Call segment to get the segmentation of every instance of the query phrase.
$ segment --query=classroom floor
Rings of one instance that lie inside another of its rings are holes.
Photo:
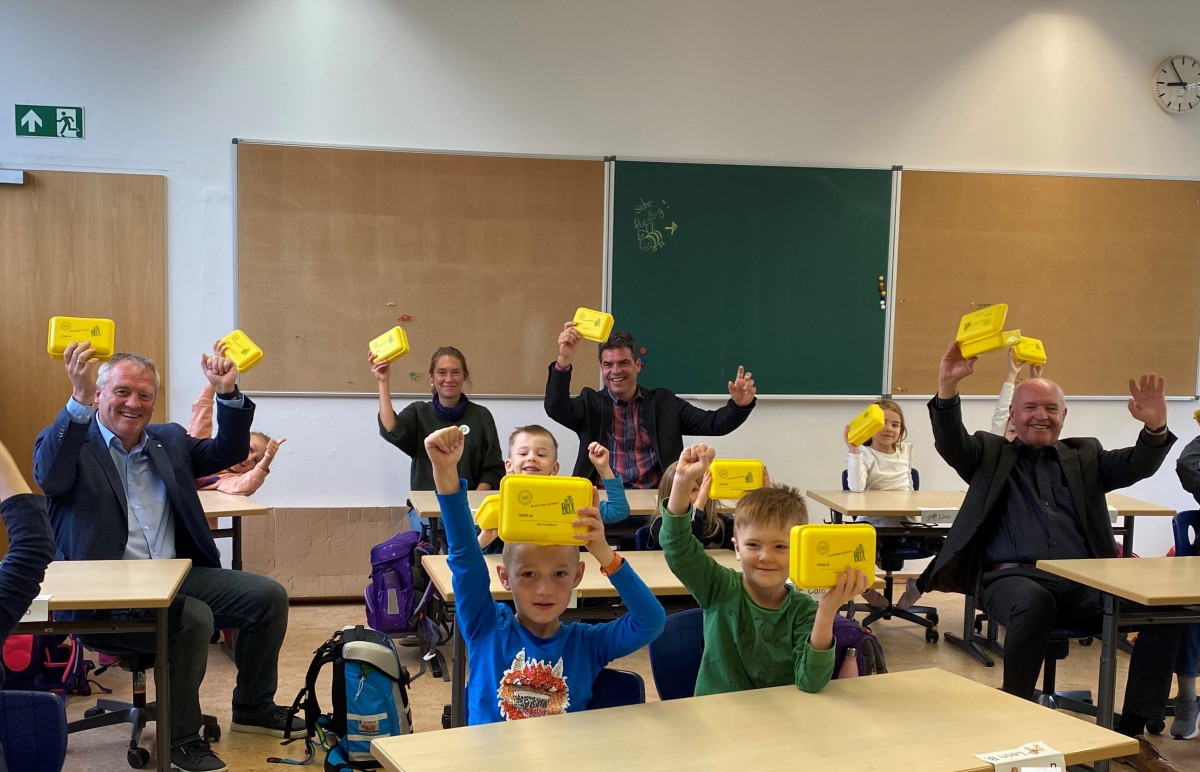
[[[216,715],[225,733],[214,748],[232,770],[275,770],[283,772],[293,767],[266,763],[266,757],[279,755],[295,759],[304,758],[301,742],[283,748],[275,738],[228,732],[230,713],[229,698],[236,673],[231,660],[215,646],[211,649],[208,672],[201,693],[203,710]],[[362,604],[293,605],[281,660],[278,702],[290,704],[301,685],[313,652],[337,627],[365,620]],[[921,629],[905,622],[879,622],[873,627],[884,648],[889,669],[895,671],[935,666],[997,688],[1001,683],[1002,667],[984,668],[944,641],[935,645],[926,643]],[[129,769],[124,758],[129,734],[121,727],[110,727],[72,735],[65,769],[92,772],[116,772]],[[425,674],[413,683],[409,690],[416,731],[439,731],[443,706],[449,702],[450,684]],[[1095,688],[1098,670],[1099,641],[1087,648],[1073,642],[1071,655],[1059,665],[1058,688]],[[1200,769],[1200,739],[1178,742],[1165,735],[1151,739],[1180,770]],[[962,596],[932,593],[925,598],[939,609],[942,633],[962,629]],[[647,700],[657,700],[645,650],[617,662],[615,666],[639,672],[647,683]],[[109,671],[100,680],[118,698],[128,698],[132,681],[124,671]],[[71,697],[66,708],[70,719],[78,718],[95,698]],[[937,716],[916,716],[911,729],[915,732],[926,732],[937,725]],[[413,674],[419,665],[416,648],[400,648],[402,660]],[[1122,654],[1118,666],[1118,707],[1120,703],[1129,656]],[[143,736],[142,747],[153,749],[153,726]],[[322,681],[320,699],[328,701],[329,683],[327,674]]]

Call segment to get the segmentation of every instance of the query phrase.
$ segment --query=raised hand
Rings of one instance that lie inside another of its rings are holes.
[[[375,352],[368,352],[368,362],[371,367],[372,372],[378,383],[390,383],[390,362],[383,360],[376,360]]]
[[[81,405],[92,405],[97,389],[97,372],[99,365],[99,360],[95,358],[95,353],[90,342],[71,342],[64,351],[64,365],[72,386],[72,398]]]
[[[565,322],[563,331],[559,335],[557,340],[558,350],[557,364],[561,367],[565,368],[570,365],[575,348],[582,339],[582,336],[576,328],[577,324],[575,321]]]
[[[452,468],[456,470],[458,462],[462,456],[465,444],[465,436],[459,426],[450,426],[429,434],[425,439],[424,444],[427,454],[436,470],[440,468]]]
[[[286,441],[286,437],[278,440],[272,439],[268,441],[267,446],[264,451],[263,459],[258,464],[264,468],[269,468],[272,461],[281,445]]]
[[[686,514],[692,504],[691,499],[692,488],[708,468],[715,456],[715,449],[705,444],[695,444],[684,448],[676,465],[676,470],[667,506],[668,512],[677,515]]]
[[[1148,429],[1159,429],[1165,426],[1167,422],[1167,411],[1165,399],[1163,378],[1153,374],[1145,374],[1140,377],[1140,381],[1130,378],[1129,387],[1131,398],[1128,403],[1128,408],[1132,416],[1137,420],[1143,422]]]
[[[601,479],[609,479],[614,476],[610,466],[610,454],[609,450],[598,442],[591,442],[588,447],[588,456],[590,461],[597,471]]]
[[[861,452],[859,446],[852,443],[849,439],[849,434],[850,424],[848,424],[844,427],[843,438],[850,453],[854,454],[858,454]]]
[[[608,545],[598,508],[592,507],[580,507],[576,512],[577,516],[573,523],[575,529],[574,536],[584,542],[586,548],[597,560],[601,566],[607,566],[612,562],[614,553]]]
[[[1007,351],[1008,365],[1008,374],[1006,378],[1006,382],[1011,383],[1015,383],[1023,367],[1023,363],[1016,360],[1015,347],[1009,347]]]
[[[230,393],[235,389],[238,372],[232,360],[222,355],[216,354],[212,356],[202,354],[202,369],[207,379],[218,395]],[[214,351],[223,350],[222,341],[216,341],[214,345]]]
[[[958,394],[958,383],[972,373],[978,357],[963,358],[957,342],[951,342],[939,363],[939,380],[938,397],[945,399],[952,398]]]
[[[735,404],[741,407],[746,407],[755,399],[756,391],[751,372],[745,371],[744,366],[739,366],[737,373],[733,381],[728,382],[728,391]]]
[[[823,610],[835,612],[849,601],[861,594],[869,587],[867,575],[861,570],[847,566],[846,570],[839,573],[836,584],[822,596],[818,602],[818,607]]]

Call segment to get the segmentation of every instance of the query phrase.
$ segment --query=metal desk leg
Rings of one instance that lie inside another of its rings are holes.
[[[459,727],[464,725],[464,710],[463,701],[465,689],[466,667],[466,658],[465,643],[462,637],[461,628],[456,617],[454,629],[452,655],[451,700],[451,727]]]
[[[1119,617],[1119,599],[1108,593],[1102,593],[1103,612],[1102,645],[1097,705],[1097,725],[1107,729],[1113,729],[1114,719],[1115,686]],[[1095,772],[1109,772],[1109,760],[1102,760],[1093,765]]]
[[[170,722],[171,708],[170,697],[168,645],[169,630],[168,617],[168,608],[160,608],[155,611],[155,665],[154,669],[156,710],[156,743],[157,769],[161,772],[170,772],[171,739]]]
[[[243,569],[242,558],[242,517],[232,517],[231,558],[231,566],[233,570],[241,571]]]
[[[1125,532],[1122,541],[1122,557],[1132,557],[1133,553],[1134,529],[1135,518],[1131,515],[1125,515],[1123,518]]]
[[[974,597],[970,595],[964,595],[964,616],[962,637],[947,632],[944,636],[946,640],[986,667],[994,667],[994,661],[977,641],[974,629],[974,621],[976,610]]]

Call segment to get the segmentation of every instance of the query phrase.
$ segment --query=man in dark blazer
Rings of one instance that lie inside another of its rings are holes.
[[[710,411],[696,407],[666,389],[643,389],[638,386],[637,379],[642,367],[635,339],[628,332],[614,331],[606,342],[599,345],[601,373],[605,388],[599,392],[585,387],[577,397],[570,397],[571,361],[574,350],[582,338],[574,322],[567,322],[558,338],[559,355],[549,368],[544,404],[547,415],[553,420],[576,432],[579,438],[579,449],[573,474],[597,482],[597,474],[588,457],[588,445],[596,441],[610,450],[613,471],[622,478],[626,488],[656,488],[665,468],[677,460],[683,449],[683,435],[723,436],[738,428],[749,416],[756,402],[756,391],[751,374],[740,367],[734,381],[727,383],[731,399],[718,410]]]
[[[239,674],[233,694],[233,730],[283,736],[287,712],[274,704],[279,653],[287,627],[288,601],[286,591],[273,579],[223,568],[197,494],[195,480],[241,462],[247,457],[254,404],[237,390],[235,366],[223,356],[202,356],[203,373],[216,390],[218,435],[211,439],[194,439],[178,424],[150,424],[161,383],[151,360],[123,353],[100,365],[89,343],[68,346],[64,359],[73,394],[53,424],[39,434],[34,449],[34,475],[45,494],[61,560],[190,558],[193,565],[169,611],[172,767],[195,772],[218,772],[226,767],[198,734],[201,723],[199,696],[214,628],[239,630],[234,654]],[[88,636],[89,643],[106,649],[154,652],[152,636],[148,635]]]
[[[938,394],[928,403],[937,451],[970,487],[942,550],[921,577],[921,588],[980,595],[982,608],[1005,627],[1003,690],[1032,700],[1052,627],[1065,626],[1099,631],[1103,614],[1098,591],[1038,570],[1034,564],[1040,559],[1117,557],[1104,494],[1155,474],[1176,438],[1168,430],[1162,379],[1148,374],[1130,382],[1129,413],[1145,425],[1132,447],[1106,451],[1095,438],[1059,438],[1067,410],[1060,386],[1039,377],[1019,384],[1009,410],[1016,437],[1012,442],[989,432],[966,433],[961,416],[959,382],[973,371],[975,358],[963,359],[956,344],[951,344],[940,361]],[[1131,659],[1124,705],[1118,731],[1140,739],[1140,754],[1122,760],[1140,770],[1174,770],[1142,736],[1147,721],[1160,717],[1168,696],[1179,626],[1151,626],[1140,633]]]

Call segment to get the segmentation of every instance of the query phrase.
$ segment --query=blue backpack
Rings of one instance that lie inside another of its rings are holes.
[[[311,761],[318,747],[327,751],[324,766],[326,772],[377,769],[381,766],[371,755],[370,743],[374,739],[413,732],[411,712],[407,690],[409,676],[390,637],[382,632],[358,625],[344,627],[317,649],[308,669],[305,683],[288,712],[289,724],[293,716],[302,715],[306,725],[304,761],[300,761],[271,757],[269,763],[305,764]],[[326,664],[332,665],[332,702],[329,712],[323,712],[317,697],[317,677]],[[284,745],[299,739],[291,737],[290,728],[285,735]]]

